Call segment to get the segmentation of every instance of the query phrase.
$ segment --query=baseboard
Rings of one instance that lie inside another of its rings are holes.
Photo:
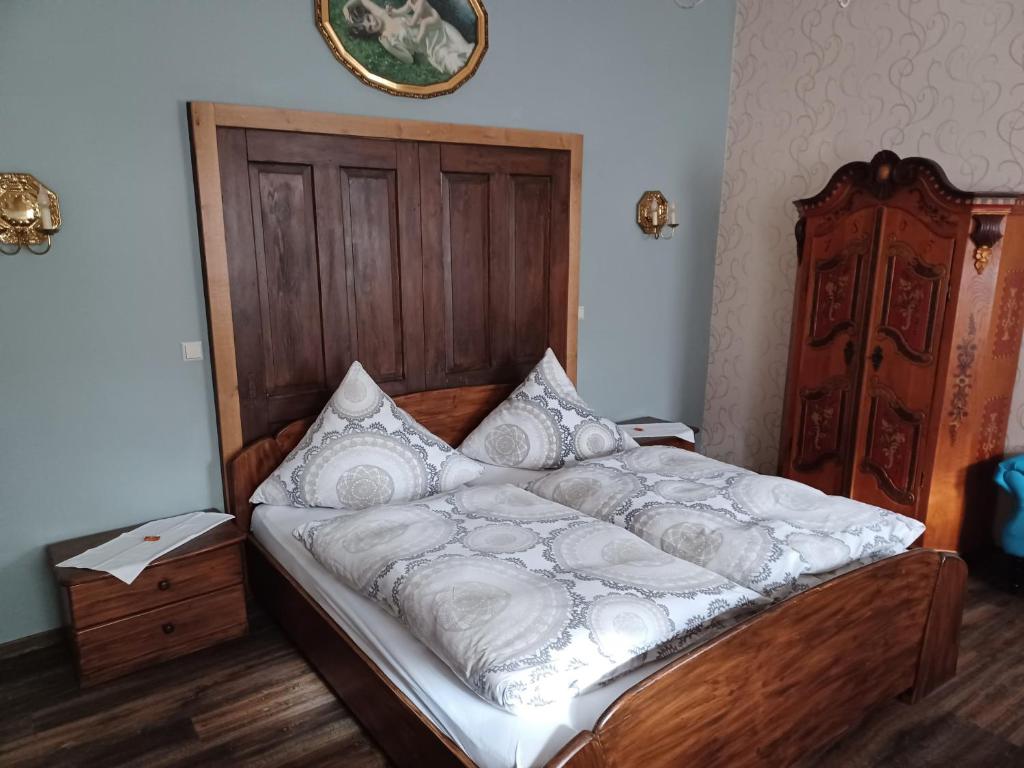
[[[34,651],[54,646],[63,642],[63,629],[56,628],[0,644],[0,660],[9,659]]]

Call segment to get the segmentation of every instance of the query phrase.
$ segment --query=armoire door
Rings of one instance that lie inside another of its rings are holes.
[[[805,294],[797,300],[797,315],[794,319],[796,353],[789,372],[791,396],[786,421],[792,429],[781,467],[783,474],[832,494],[844,493],[848,484],[848,459],[851,451],[856,407],[856,393],[862,359],[861,351],[870,275],[870,263],[879,212],[876,207],[865,207],[826,225],[815,221],[815,227],[807,232],[804,247],[804,279],[797,288]]]
[[[293,420],[318,412],[353,360],[359,360],[388,393],[397,394],[424,389],[418,154],[414,143],[311,134],[220,128],[218,138],[230,278],[243,438],[247,441],[267,434]]]
[[[427,387],[434,388],[469,385],[505,380],[515,384],[534,366],[549,345],[565,361],[564,337],[569,315],[564,288],[568,272],[569,156],[563,151],[452,144],[423,144],[419,148],[422,210],[423,290]]]
[[[870,323],[864,350],[865,362],[857,429],[856,450],[850,494],[852,498],[914,516],[922,480],[929,418],[937,417],[931,411],[951,266],[957,238],[937,232],[927,222],[900,208],[888,207],[884,213],[871,297]]]

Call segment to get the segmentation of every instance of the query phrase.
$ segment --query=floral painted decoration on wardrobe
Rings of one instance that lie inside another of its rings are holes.
[[[453,489],[479,476],[483,468],[431,433],[400,408],[379,387],[358,362],[354,362],[329,402],[302,439],[281,465],[262,483],[251,498],[251,502],[298,507],[325,507],[341,509],[360,509],[376,505],[417,499]]]

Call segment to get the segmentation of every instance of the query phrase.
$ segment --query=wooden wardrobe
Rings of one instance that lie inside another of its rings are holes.
[[[923,520],[927,526],[923,544],[935,548],[973,552],[990,547],[994,500],[993,465],[1002,457],[1024,321],[1024,196],[964,192],[953,187],[936,163],[883,151],[871,161],[844,165],[817,196],[796,202],[800,217],[797,227],[798,268],[780,451],[780,474],[834,494],[842,494]]]

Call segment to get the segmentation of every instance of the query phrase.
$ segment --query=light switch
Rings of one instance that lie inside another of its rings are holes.
[[[182,342],[182,356],[184,361],[197,361],[203,359],[203,349],[201,341],[191,341],[187,342]]]
[[[585,315],[585,309],[583,305],[579,305],[578,308],[578,318],[579,320],[583,320]]]

